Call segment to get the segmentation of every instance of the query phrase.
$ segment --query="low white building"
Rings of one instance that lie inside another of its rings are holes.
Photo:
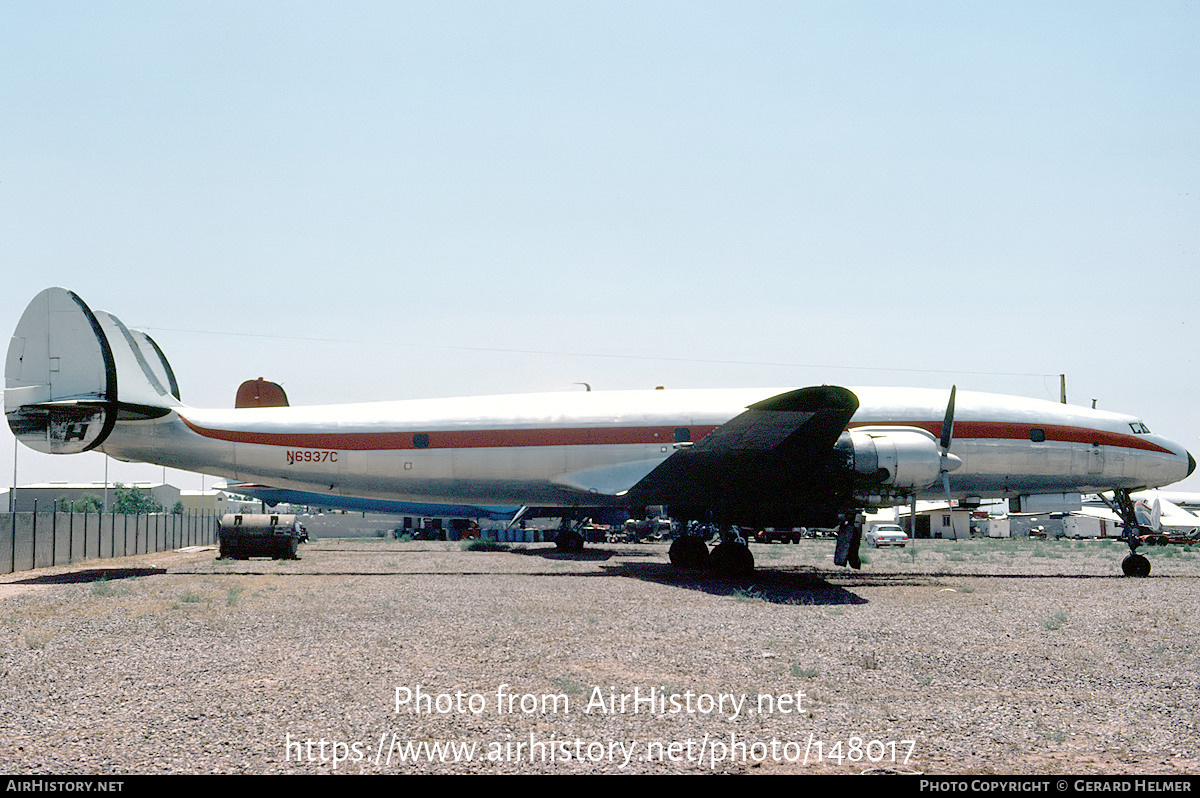
[[[180,490],[169,484],[152,482],[108,483],[98,482],[86,483],[49,482],[17,486],[15,490],[15,508],[17,512],[42,511],[52,511],[57,504],[79,501],[88,496],[95,496],[105,509],[111,509],[117,487],[133,488],[154,498],[166,512],[171,512],[180,497]],[[7,509],[11,507],[9,499],[13,491],[6,491],[2,506]]]
[[[911,538],[923,539],[967,539],[971,537],[972,510],[954,505],[949,506],[944,502],[917,502],[916,513],[915,535],[910,518],[911,510],[907,507],[897,507],[897,521]]]

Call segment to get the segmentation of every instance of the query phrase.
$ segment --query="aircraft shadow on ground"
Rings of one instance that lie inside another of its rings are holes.
[[[374,577],[442,575],[446,576],[495,578],[499,576],[561,579],[626,578],[746,600],[759,600],[778,604],[823,605],[866,604],[866,599],[828,581],[826,575],[813,570],[757,569],[753,575],[740,579],[724,579],[701,570],[676,568],[664,560],[662,552],[648,550],[644,552],[617,551],[597,546],[590,546],[581,552],[562,552],[555,548],[512,548],[503,553],[539,558],[548,562],[588,562],[601,564],[599,570],[588,573],[569,573],[553,570],[499,574],[492,570],[451,570],[434,572],[419,570],[330,569],[289,573],[252,567],[256,560],[243,560],[237,571],[219,572],[173,568],[170,573],[177,575],[190,574],[212,577],[235,576],[351,576]],[[396,557],[396,551],[352,551],[341,554]],[[897,584],[900,580],[890,576],[888,584]],[[258,562],[272,562],[259,557]],[[303,550],[298,560],[304,560]]]
[[[102,568],[100,569],[90,569],[51,575],[41,575],[6,583],[14,585],[45,585],[91,583],[102,580],[109,581],[123,579],[168,574],[167,568]]]
[[[279,577],[347,576],[368,577],[433,576],[453,577],[563,579],[628,578],[668,586],[704,592],[716,596],[727,596],[745,600],[759,600],[771,603],[799,605],[832,605],[865,604],[867,600],[840,586],[832,584],[817,572],[790,572],[758,570],[750,577],[735,579],[720,578],[699,570],[676,569],[667,562],[621,562],[601,566],[600,570],[588,573],[566,573],[558,571],[534,571],[499,573],[491,570],[465,571],[448,570],[444,571],[400,570],[383,571],[361,570],[324,570],[287,573],[273,570],[240,568],[236,571],[223,572],[172,570],[171,574],[213,577],[268,576]],[[557,558],[578,561],[611,559],[600,555],[577,555],[562,555]],[[892,578],[886,584],[895,585],[905,582]],[[254,562],[242,561],[244,567]],[[916,581],[910,584],[922,584],[926,582]]]
[[[866,600],[825,580],[822,575],[811,571],[783,571],[759,568],[749,577],[737,579],[720,578],[701,570],[677,568],[662,560],[663,553],[659,551],[632,552],[607,550],[598,546],[590,546],[581,552],[566,553],[550,548],[519,550],[515,553],[555,560],[584,561],[607,561],[619,556],[621,561],[602,567],[601,575],[616,576],[706,592],[712,595],[732,596],[744,600],[762,600],[770,603],[823,605],[864,604]]]
[[[578,552],[565,552],[553,547],[531,548],[520,548],[521,544],[516,544],[514,548],[510,549],[511,553],[551,560],[580,561],[604,561],[616,557],[653,559],[663,557],[661,552],[649,550],[643,551],[618,551],[594,545],[590,545]]]
[[[554,548],[510,549],[507,553],[539,558],[548,562],[598,562],[598,570],[588,573],[567,573],[551,570],[502,574],[509,577],[554,578],[627,578],[741,600],[790,605],[858,605],[870,603],[855,590],[879,587],[905,587],[950,588],[957,579],[1128,579],[1120,574],[1082,574],[1074,573],[1034,574],[988,573],[831,571],[805,566],[761,564],[751,575],[740,578],[723,578],[702,570],[676,568],[665,561],[661,551],[629,552],[590,546],[582,552],[562,552]],[[455,570],[435,572],[416,570],[333,569],[287,573],[271,569],[247,568],[255,561],[247,559],[237,571],[221,571],[151,568],[103,568],[32,577],[8,584],[39,585],[82,583],[166,574],[216,576],[354,576],[373,577],[442,575],[446,576],[495,578],[502,575],[492,570]],[[345,551],[340,553],[396,557],[398,552]],[[1160,574],[1157,579],[1174,577]]]
[[[668,563],[656,562],[623,562],[603,567],[607,575],[620,576],[663,585],[699,591],[716,596],[728,596],[742,600],[791,605],[853,605],[866,604],[867,600],[847,589],[829,582],[824,575],[813,571],[758,569],[751,575],[739,578],[719,577],[701,570],[676,568]]]

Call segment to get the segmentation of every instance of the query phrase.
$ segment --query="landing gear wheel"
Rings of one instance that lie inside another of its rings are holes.
[[[570,530],[560,530],[555,540],[556,546],[559,551],[567,553],[581,553],[584,549],[584,538],[580,533]]]
[[[1136,554],[1131,554],[1122,561],[1122,570],[1125,576],[1136,577],[1147,577],[1150,573],[1151,569],[1151,565],[1148,559],[1142,555]]]
[[[713,549],[710,555],[710,568],[716,575],[729,578],[744,577],[752,575],[754,570],[754,558],[747,545],[735,541],[728,541],[720,544]]]
[[[684,536],[673,541],[669,550],[669,559],[673,567],[681,568],[704,569],[708,567],[710,558],[708,547],[702,539],[694,536]]]

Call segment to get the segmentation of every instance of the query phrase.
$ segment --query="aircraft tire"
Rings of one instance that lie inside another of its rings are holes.
[[[567,553],[581,553],[584,549],[584,539],[582,535],[576,532],[568,530],[563,530],[556,536],[555,543],[558,550]]]
[[[1151,565],[1148,559],[1142,555],[1136,554],[1131,554],[1122,561],[1122,570],[1125,576],[1134,577],[1147,577],[1150,573],[1151,569]]]
[[[754,558],[747,545],[732,541],[720,543],[710,554],[710,568],[714,574],[722,577],[731,578],[745,577],[753,574],[754,568]]]
[[[669,559],[672,566],[679,568],[704,569],[708,567],[710,555],[707,545],[701,538],[693,536],[682,536],[673,541],[669,550]]]

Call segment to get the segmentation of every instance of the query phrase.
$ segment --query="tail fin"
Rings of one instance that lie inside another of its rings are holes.
[[[1144,499],[1137,500],[1134,505],[1135,514],[1138,524],[1157,532],[1161,531],[1162,525],[1162,505],[1160,499],[1156,497],[1149,502]]]
[[[155,418],[179,405],[179,393],[172,370],[156,344],[143,333],[129,331],[116,317],[104,312],[94,313],[77,294],[62,288],[49,288],[36,295],[23,314],[10,343],[5,368],[6,388],[4,397],[5,413],[14,435],[23,443],[40,452],[68,454],[91,450],[102,444],[118,420]]]
[[[289,403],[284,389],[277,383],[260,378],[245,381],[239,386],[235,398],[235,408],[264,407],[287,407]]]

